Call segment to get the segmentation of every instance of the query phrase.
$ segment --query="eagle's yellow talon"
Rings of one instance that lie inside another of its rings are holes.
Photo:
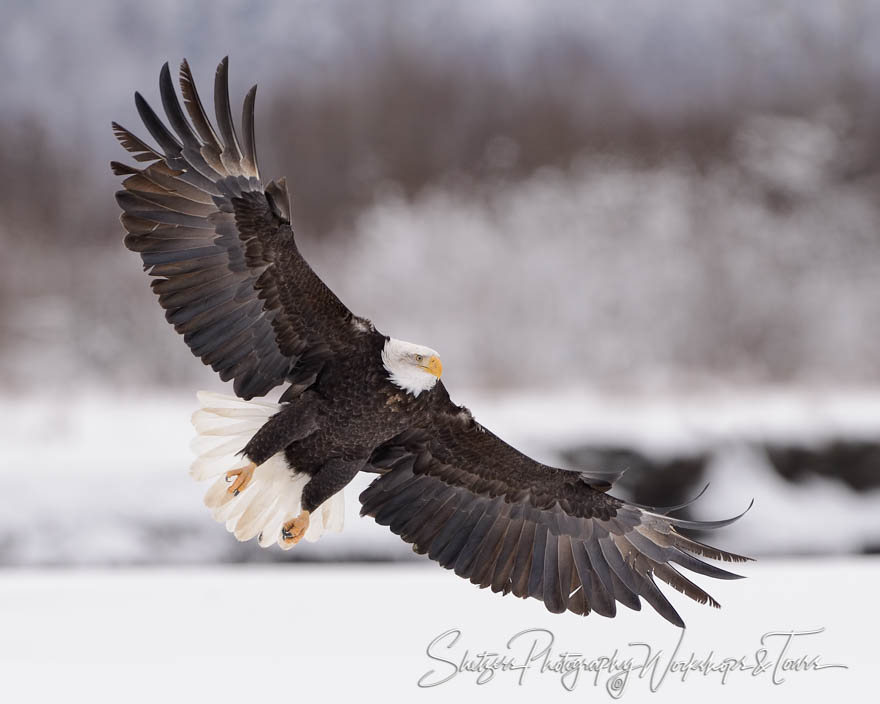
[[[226,482],[233,482],[227,489],[228,493],[237,495],[248,486],[250,482],[256,467],[255,463],[250,463],[247,467],[232,470],[226,473]]]
[[[308,529],[310,512],[308,511],[303,511],[296,518],[283,524],[281,531],[281,537],[283,542],[288,545],[296,544],[302,539]]]

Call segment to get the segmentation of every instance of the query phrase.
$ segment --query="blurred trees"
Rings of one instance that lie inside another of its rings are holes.
[[[385,2],[368,15],[339,5],[332,18],[346,39],[330,60],[303,65],[278,60],[271,75],[251,76],[248,63],[233,63],[233,75],[261,81],[257,112],[258,147],[264,179],[286,175],[292,188],[296,232],[319,272],[357,303],[399,325],[420,316],[413,329],[445,339],[469,383],[546,383],[546,375],[505,365],[503,354],[469,357],[471,326],[494,332],[494,347],[503,349],[518,337],[559,335],[556,364],[577,368],[583,383],[619,383],[646,366],[655,378],[688,375],[767,381],[878,382],[880,373],[875,339],[880,283],[870,272],[878,253],[877,88],[865,77],[869,59],[859,53],[872,34],[852,19],[852,46],[838,44],[840,17],[830,18],[827,38],[821,24],[804,21],[785,35],[786,16],[741,25],[774,28],[788,44],[730,31],[713,45],[712,29],[689,44],[664,42],[667,21],[652,17],[651,29],[634,38],[625,16],[610,25],[578,14],[526,28],[530,40],[505,45],[502,32],[482,34],[466,29],[466,16],[447,17],[433,29],[408,25],[400,5]],[[93,158],[92,139],[60,125],[58,114],[0,111],[0,379],[8,390],[66,379],[175,383],[199,374],[198,366],[162,321],[132,254],[124,250],[106,162]],[[413,288],[431,285],[443,300],[432,331],[423,324],[425,312],[408,306]],[[493,267],[509,250],[527,267],[552,240],[552,258],[542,258],[539,277],[527,279]],[[632,87],[633,64],[649,75],[655,58],[673,68],[662,81]],[[459,266],[475,283],[453,277],[456,292],[440,292],[439,282],[464,259],[476,257],[476,265]],[[471,317],[480,286],[495,289],[485,319]],[[780,57],[802,63],[779,85],[760,73],[787,65]],[[444,238],[448,249],[437,255],[425,237]],[[842,341],[838,359],[830,360],[831,336]],[[155,86],[138,86],[158,109]],[[207,103],[211,78],[197,73]],[[710,66],[704,74],[686,69],[702,60]],[[410,293],[382,291],[384,280]],[[516,222],[506,221],[498,208],[517,213]],[[407,236],[393,234],[396,222],[408,228]],[[693,79],[717,74],[718,85]],[[109,117],[93,128],[109,132]],[[126,121],[136,133],[147,136],[142,126]],[[682,18],[697,21],[692,7]]]

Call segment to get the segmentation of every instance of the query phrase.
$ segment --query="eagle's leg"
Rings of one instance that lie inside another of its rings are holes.
[[[226,473],[226,481],[231,483],[227,490],[227,492],[236,496],[248,486],[253,476],[256,466],[255,462],[250,462],[247,467],[231,470]]]
[[[305,534],[308,529],[310,512],[304,509],[296,518],[286,522],[282,525],[281,536],[285,544],[295,544],[299,542]]]
[[[269,418],[240,452],[249,460],[259,466],[292,443],[303,439],[318,430],[316,405],[311,394],[304,395],[283,406],[279,412]]]
[[[325,463],[311,478],[303,489],[301,513],[296,517],[284,523],[281,530],[281,539],[286,546],[298,543],[309,529],[310,514],[328,499],[346,486],[365,465],[366,459],[347,460],[342,458],[333,458]]]

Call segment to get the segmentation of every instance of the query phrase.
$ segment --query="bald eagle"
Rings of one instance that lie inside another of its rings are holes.
[[[205,499],[215,518],[240,540],[258,539],[260,545],[288,548],[342,526],[343,490],[360,471],[377,475],[360,495],[361,515],[370,516],[445,568],[492,592],[539,599],[549,611],[615,616],[617,602],[637,611],[643,599],[674,625],[684,622],[654,582],[656,577],[701,603],[718,604],[673,565],[716,579],[740,577],[696,557],[737,562],[750,559],[697,541],[678,530],[719,528],[740,517],[714,522],[689,521],[667,515],[682,506],[661,509],[625,502],[607,493],[617,475],[555,468],[533,461],[481,426],[467,409],[452,402],[441,380],[442,366],[436,350],[385,336],[368,320],[351,312],[311,269],[298,250],[292,226],[285,180],[261,183],[253,128],[256,85],[246,94],[238,137],[230,109],[227,59],[216,70],[214,93],[215,128],[205,110],[186,60],[180,67],[180,103],[166,62],[160,72],[160,97],[170,130],[138,92],[135,106],[157,148],[113,122],[114,134],[141,167],[110,163],[125,188],[116,193],[128,248],[139,253],[165,315],[196,356],[233,384],[235,396],[200,393],[201,408],[194,414],[196,459],[191,472],[198,480],[214,479]],[[284,384],[279,403],[253,400]]]

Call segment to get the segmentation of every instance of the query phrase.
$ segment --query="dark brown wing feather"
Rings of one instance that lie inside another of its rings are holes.
[[[288,195],[283,180],[263,188],[258,173],[253,117],[255,86],[245,98],[240,142],[233,123],[228,92],[227,59],[222,60],[215,78],[216,131],[206,114],[186,60],[180,69],[183,108],[176,94],[167,63],[160,73],[160,95],[170,130],[139,94],[134,95],[139,114],[159,148],[155,149],[114,122],[116,137],[138,162],[151,162],[142,169],[112,162],[113,172],[126,177],[116,199],[124,212],[121,219],[127,231],[126,246],[140,254],[166,316],[193,351],[225,380],[233,379],[236,394],[249,400],[288,380],[296,390],[310,384],[329,355],[351,344],[356,331],[350,324],[352,314],[313,272],[298,252],[290,225]]]
[[[654,583],[655,576],[698,602],[718,606],[712,597],[678,571],[673,563],[699,574],[720,579],[735,579],[739,576],[696,558],[695,554],[727,561],[744,561],[750,558],[707,546],[682,535],[677,528],[717,528],[735,521],[690,522],[623,502],[605,492],[607,481],[585,474],[545,466],[525,456],[476,423],[467,411],[452,404],[442,392],[428,423],[405,432],[375,450],[370,462],[382,474],[361,494],[362,514],[371,516],[435,561],[483,588],[541,600],[551,612],[595,613],[613,618],[617,603],[640,610],[642,598],[674,625],[684,626],[678,613]]]

